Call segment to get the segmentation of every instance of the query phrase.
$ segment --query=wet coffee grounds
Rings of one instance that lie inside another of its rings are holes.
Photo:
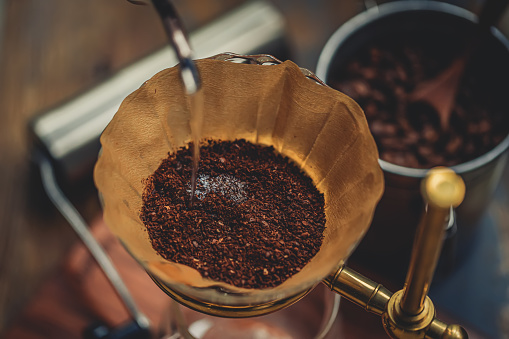
[[[438,113],[429,105],[423,102],[410,102],[409,96],[418,84],[428,79],[432,79],[449,66],[450,63],[464,48],[460,41],[454,41],[426,33],[422,36],[417,34],[403,35],[380,38],[373,44],[362,48],[331,75],[330,85],[353,98],[364,109],[370,128],[378,147],[381,159],[399,165],[416,168],[429,168],[439,165],[453,166],[476,158],[492,149],[509,134],[509,118],[506,99],[509,88],[507,60],[497,61],[495,57],[498,53],[490,53],[481,45],[480,53],[471,59],[458,89],[456,104],[452,111],[449,129],[445,131],[441,128]]]
[[[192,162],[192,150],[183,147],[163,161],[158,169],[146,180],[140,217],[146,227],[154,249],[165,259],[194,268],[204,277],[244,288],[264,288],[275,287],[302,269],[319,250],[322,242],[325,224],[324,197],[314,186],[311,179],[302,173],[297,166],[284,157],[276,153],[272,147],[263,147],[241,140],[233,142],[209,141],[202,145],[195,197],[191,206],[190,201]]]

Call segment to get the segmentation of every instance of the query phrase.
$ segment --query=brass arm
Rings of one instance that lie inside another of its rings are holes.
[[[465,193],[465,186],[463,180],[453,171],[447,168],[433,168],[422,182],[421,188],[421,192],[427,204],[427,211],[423,217],[417,231],[408,272],[406,277],[404,290],[401,303],[401,309],[406,313],[414,315],[420,313],[423,309],[424,305],[424,301],[429,289],[441,250],[444,233],[444,222],[449,214],[451,208],[457,207],[463,200]]]
[[[333,291],[368,311],[376,314],[381,315],[385,312],[387,303],[389,302],[392,293],[383,286],[373,281],[351,269],[343,265],[335,272],[322,281],[328,287]]]

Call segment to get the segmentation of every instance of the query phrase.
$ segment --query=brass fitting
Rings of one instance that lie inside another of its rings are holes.
[[[421,184],[421,193],[427,204],[427,210],[418,227],[413,247],[410,264],[405,282],[404,292],[401,298],[401,307],[407,314],[419,314],[424,306],[424,301],[429,289],[440,254],[445,228],[444,226],[452,208],[459,206],[465,196],[465,185],[463,181],[453,170],[443,167],[438,167],[430,170],[428,174]]]
[[[435,308],[429,297],[425,298],[421,312],[414,314],[405,313],[401,307],[403,294],[404,290],[400,290],[392,296],[387,306],[387,311],[382,316],[382,321],[385,329],[391,338],[405,338],[410,339],[425,338],[429,328],[435,317]]]
[[[393,338],[403,338],[407,339],[428,338],[455,339],[465,339],[469,337],[467,333],[460,325],[448,325],[435,318],[435,308],[430,298],[426,296],[421,313],[415,314],[408,314],[403,311],[401,306],[403,290],[400,290],[392,296],[387,306],[387,312],[382,315],[382,321],[385,329],[389,336]]]

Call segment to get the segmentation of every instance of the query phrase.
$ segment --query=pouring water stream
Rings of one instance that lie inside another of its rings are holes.
[[[152,0],[153,5],[161,18],[165,31],[170,42],[174,48],[178,58],[181,76],[186,94],[189,99],[190,119],[190,125],[193,148],[193,165],[191,181],[191,187],[190,206],[192,206],[195,196],[197,177],[200,155],[200,147],[199,145],[202,132],[203,118],[203,96],[201,88],[201,82],[198,70],[193,60],[193,53],[186,33],[183,25],[175,9],[170,0]],[[127,0],[135,5],[147,5],[146,1],[138,0]]]

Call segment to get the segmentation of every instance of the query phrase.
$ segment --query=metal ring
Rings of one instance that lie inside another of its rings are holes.
[[[276,65],[281,64],[284,62],[271,55],[266,54],[250,55],[244,55],[228,52],[227,53],[223,53],[213,56],[207,59],[226,61],[235,61],[235,59],[239,59],[245,61],[250,64],[265,65]],[[313,81],[325,87],[330,87],[326,84],[320,79],[312,72],[305,68],[299,67],[304,76]]]

